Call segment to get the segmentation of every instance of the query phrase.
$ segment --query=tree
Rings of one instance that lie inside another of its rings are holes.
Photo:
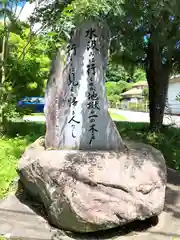
[[[112,81],[119,82],[117,81],[134,82],[146,80],[146,75],[144,71],[140,68],[133,66],[135,67],[130,67],[124,66],[118,63],[114,63],[111,59],[109,61],[107,70],[106,75],[106,81]]]
[[[153,0],[147,1],[140,0],[136,1],[132,0],[117,1],[111,0],[103,1],[105,0],[97,1],[94,0],[84,1],[77,0],[72,2],[73,14],[73,19],[76,24],[83,19],[81,18],[89,18],[108,22],[112,34],[110,51],[113,61],[122,65],[131,67],[138,66],[144,68],[149,87],[150,128],[153,130],[159,130],[162,125],[168,86],[169,77],[174,68],[179,69],[179,63],[180,43],[179,38],[180,2],[177,0],[172,1],[164,0],[157,1]]]
[[[67,38],[70,36],[67,34],[69,30],[72,26],[71,25],[72,21],[68,18],[72,15],[67,12],[69,11],[68,6],[74,0],[54,0],[50,1],[44,0],[40,0],[35,9],[33,15],[30,16],[30,23],[33,25],[37,23],[41,24],[43,30],[48,31],[48,32],[53,30],[58,35],[60,34],[62,39],[62,35],[64,34],[64,37]],[[61,15],[65,8],[66,14],[66,16],[64,13],[63,18]],[[65,21],[67,20],[67,17],[69,21]],[[73,9],[69,10],[72,11],[72,10]]]
[[[52,28],[56,30],[58,26],[62,25],[67,21],[70,27],[66,29],[68,34],[70,33],[71,29],[85,19],[94,19],[100,21],[104,21],[108,24],[111,31],[111,40],[110,53],[113,61],[124,66],[126,68],[133,69],[135,66],[144,68],[149,87],[150,128],[153,130],[159,130],[162,126],[165,104],[167,93],[169,77],[171,73],[174,69],[179,69],[180,43],[179,38],[180,2],[177,0],[172,1],[166,0],[158,0],[160,1],[151,0],[147,1],[141,0],[136,1],[132,0],[129,1],[125,0],[118,1],[112,0],[102,0],[98,1],[92,0],[73,0],[62,12],[62,7],[59,11],[57,8],[50,13],[55,13],[62,17],[56,21],[53,21],[53,25]]]
[[[129,90],[132,86],[132,84],[130,83],[128,83],[122,80],[121,80],[117,82],[113,81],[110,81],[106,82],[106,87],[107,97],[110,103],[110,104],[114,105],[118,102],[120,102],[121,98],[120,94],[125,91]]]
[[[106,76],[106,81],[115,81],[113,82],[123,81],[127,82],[129,78],[130,80],[132,77],[125,69],[124,67],[118,64],[112,64],[111,61],[108,65]]]
[[[43,35],[36,35],[30,45],[27,52],[22,60],[17,57],[21,54],[22,50],[26,44],[28,39],[30,29],[28,26],[23,28],[20,35],[11,33],[9,40],[9,46],[8,63],[12,66],[9,79],[10,79],[10,84],[12,89],[11,94],[16,96],[16,100],[24,96],[44,96],[45,82],[48,76],[50,61],[48,54],[49,47],[47,44],[47,37]]]
[[[134,82],[143,81],[147,81],[146,76],[146,72],[141,68],[136,68],[134,71],[133,75],[132,79],[133,77]]]
[[[159,130],[162,125],[168,87],[169,77],[174,68],[179,66],[179,41],[180,33],[179,29],[180,9],[180,1],[168,1],[164,0],[156,1],[153,0],[149,1],[134,1],[130,0],[120,4],[121,10],[121,14],[117,15],[116,19],[112,20],[114,16],[113,7],[110,14],[112,28],[115,34],[117,34],[112,45],[112,52],[116,61],[118,60],[125,59],[131,65],[137,64],[145,68],[149,88],[149,98],[150,120],[150,128],[153,130]]]
[[[10,118],[15,114],[17,99],[24,94],[32,95],[36,93],[42,93],[42,88],[44,91],[44,82],[48,71],[49,63],[49,58],[45,56],[45,52],[47,48],[46,41],[43,42],[44,37],[37,35],[37,32],[34,32],[29,24],[19,20],[20,15],[27,1],[21,0],[4,0],[0,2],[0,16],[3,21],[0,22],[0,50],[1,56],[0,63],[1,67],[0,74],[0,122],[5,130],[8,118]]]
[[[31,43],[22,59],[18,56],[22,55],[22,51],[26,45],[28,40],[30,28],[27,24],[25,26],[22,22],[21,28],[21,32],[19,34],[10,32],[9,36],[8,45],[8,51],[6,63],[8,67],[8,77],[3,85],[3,102],[1,102],[0,106],[4,105],[5,105],[3,115],[6,120],[13,118],[18,113],[16,108],[18,99],[19,99],[25,96],[43,96],[45,88],[45,83],[48,76],[50,61],[48,55],[49,47],[47,44],[49,38],[48,36],[36,35]],[[3,123],[4,128],[6,124]]]
[[[0,18],[4,20],[2,21],[1,26],[1,36],[0,34],[1,40],[1,57],[0,61],[1,69],[0,76],[1,74],[0,85],[0,113],[2,125],[4,126],[6,125],[5,108],[6,110],[8,104],[6,100],[7,96],[7,89],[6,80],[8,79],[9,75],[9,67],[7,63],[8,55],[8,49],[9,37],[11,32],[19,32],[20,30],[18,18],[16,15],[16,11],[17,9],[18,3],[22,3],[22,1],[12,1],[4,0],[0,2]],[[22,7],[23,9],[23,4]]]
[[[48,48],[47,41],[51,38],[48,36],[38,35],[32,31],[31,27],[28,23],[21,22],[17,19],[16,14],[12,10],[12,6],[10,9],[10,1],[8,1],[2,6],[5,8],[1,12],[4,17],[4,21],[0,23],[0,46],[1,58],[0,65],[1,63],[0,80],[0,115],[1,119],[0,122],[2,127],[5,132],[6,130],[7,122],[18,114],[16,106],[17,106],[17,100],[24,96],[36,96],[43,95],[45,88],[45,81],[47,77],[49,71],[49,67]]]

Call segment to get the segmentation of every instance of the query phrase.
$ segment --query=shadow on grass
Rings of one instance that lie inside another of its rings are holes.
[[[164,127],[160,133],[150,133],[148,127],[148,123],[143,123],[121,122],[116,122],[116,125],[120,134],[124,140],[131,140],[145,143],[149,144],[153,146],[162,152],[166,160],[168,166],[180,172],[180,150],[179,146],[180,138],[180,129],[172,127]],[[45,134],[45,123],[39,122],[14,122],[9,124],[7,133],[3,136],[13,138],[18,136],[27,138],[27,143],[31,143],[41,136]]]
[[[180,150],[179,146],[180,138],[180,129],[172,127],[164,127],[160,133],[150,133],[148,127],[148,123],[143,123],[121,122],[116,122],[116,125],[120,134],[124,140],[131,140],[145,143],[149,144],[153,146],[162,152],[166,160],[168,166],[180,172]],[[9,123],[7,132],[4,136],[13,138],[18,136],[27,138],[27,143],[31,143],[41,136],[45,134],[45,123],[39,122],[12,122],[14,123]]]
[[[45,123],[37,122],[12,122],[8,124],[7,132],[3,135],[6,137],[11,137],[9,138],[16,137],[26,137],[29,142],[33,142],[34,141],[41,136],[45,134]]]
[[[176,128],[172,127],[164,126],[161,132],[157,133],[155,133],[149,132],[148,125],[149,127],[148,123],[143,123],[121,122],[116,122],[116,125],[120,134],[124,140],[133,140],[137,142],[141,142],[149,144],[161,151],[165,158],[167,165],[172,168],[178,171],[180,171],[180,150],[179,146],[180,138],[180,128]]]

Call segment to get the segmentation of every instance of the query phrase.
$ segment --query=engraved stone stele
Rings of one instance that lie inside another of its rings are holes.
[[[115,125],[110,116],[108,110],[108,105],[105,86],[105,78],[108,54],[109,40],[110,36],[108,28],[100,23],[90,22],[85,22],[76,30],[69,44],[66,64],[64,67],[64,58],[63,54],[59,52],[53,62],[51,71],[47,86],[45,97],[46,134],[45,139],[46,148],[65,149],[73,149],[86,150],[90,149],[95,150],[122,150],[124,145]]]
[[[164,158],[159,151],[148,145],[137,143],[124,144],[114,124],[109,115],[105,87],[105,78],[109,41],[109,30],[99,23],[84,22],[75,32],[70,44],[67,61],[64,54],[59,52],[53,62],[49,80],[47,85],[45,101],[46,131],[45,139],[39,139],[27,148],[20,161],[17,168],[20,180],[27,190],[34,198],[42,203],[45,208],[49,222],[58,228],[78,232],[93,232],[101,230],[105,230],[119,226],[125,225],[135,220],[143,220],[160,214],[164,207],[166,183],[166,167]]]

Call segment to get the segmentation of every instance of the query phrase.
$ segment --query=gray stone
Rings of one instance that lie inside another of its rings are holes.
[[[59,50],[57,54],[53,60],[49,78],[46,85],[45,102],[45,106],[44,110],[46,122],[46,145],[49,147],[58,147],[61,131],[60,124],[59,126],[62,117],[65,113],[63,109],[65,96],[64,97],[65,92],[64,92],[67,86],[65,85],[67,85],[63,78],[64,61],[65,55],[64,57],[64,52]]]
[[[124,149],[124,145],[120,136],[109,114],[105,85],[105,79],[109,41],[109,31],[106,26],[102,25],[101,23],[89,22],[85,22],[76,30],[74,35],[71,40],[69,48],[70,50],[67,59],[65,67],[63,68],[64,55],[59,52],[53,62],[45,96],[45,106],[46,128],[45,144],[47,148],[63,149],[100,150],[120,150]]]
[[[49,225],[45,219],[34,210],[31,205],[28,201],[24,201],[18,196],[11,195],[7,198],[0,202],[0,235],[6,236],[6,239],[36,240],[106,240],[146,240],[144,239],[153,240],[171,240],[175,237],[174,239],[178,240],[180,237],[180,180],[180,174],[174,171],[175,170],[168,169],[168,182],[166,190],[166,199],[164,211],[159,215],[159,221],[157,225],[152,227],[149,225],[138,230],[140,225],[145,221],[136,224],[134,228],[131,226],[129,230],[131,232],[125,231],[121,227],[114,230],[106,231],[102,234],[96,233],[93,235],[84,235],[74,234],[57,230]]]
[[[29,147],[22,157],[19,163],[18,170],[21,180],[30,193],[40,200],[44,205],[50,221],[53,225],[63,229],[81,232],[91,232],[115,227],[124,225],[135,220],[142,220],[160,214],[163,209],[164,205],[166,182],[166,168],[164,159],[161,153],[152,147],[143,144],[133,143],[129,143],[129,148],[126,152],[100,151],[55,150],[48,151]]]

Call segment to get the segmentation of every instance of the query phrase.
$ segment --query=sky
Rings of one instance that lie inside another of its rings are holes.
[[[35,7],[35,3],[30,4],[29,2],[26,2],[24,7],[20,15],[19,19],[22,21],[27,21],[28,17],[33,13]],[[19,14],[19,10],[20,11],[22,7],[20,6],[19,5],[17,11]]]
[[[33,12],[35,8],[35,4],[34,2],[30,4],[29,2],[26,2],[24,7],[19,17],[20,20],[23,21],[28,21],[28,19]],[[34,31],[37,31],[41,26],[41,25],[37,23],[33,28]],[[17,16],[18,14],[21,10],[22,6],[18,6],[17,11]]]
[[[35,7],[35,3],[30,4],[29,2],[25,2],[24,8],[23,9],[19,17],[20,20],[23,21],[27,21],[28,17],[33,13]],[[19,15],[19,11],[20,12],[23,5],[24,4],[18,4],[18,6],[16,10],[16,14]],[[15,12],[15,5],[13,9],[14,9]],[[0,18],[1,19],[3,19],[3,17]]]
[[[21,3],[21,4],[18,4],[16,11],[16,15],[20,17],[18,18],[20,21],[24,21],[24,22],[28,21],[28,19],[31,15],[31,13],[32,15],[35,8],[36,4],[35,2],[34,2],[30,4],[27,0],[24,0],[24,3],[25,4],[23,4],[22,3],[23,1],[21,0]],[[40,32],[39,31],[41,27],[41,24],[40,23],[36,23],[33,27],[32,30],[36,32]],[[3,22],[3,16],[0,16],[0,22]],[[24,5],[23,10],[21,11],[21,10],[22,8],[23,5]],[[1,9],[1,5],[0,3],[0,7]],[[14,6],[14,10],[15,12],[15,8]],[[20,12],[20,10],[21,12],[21,14]],[[20,14],[19,16],[19,12]],[[49,4],[49,1],[48,2]]]

